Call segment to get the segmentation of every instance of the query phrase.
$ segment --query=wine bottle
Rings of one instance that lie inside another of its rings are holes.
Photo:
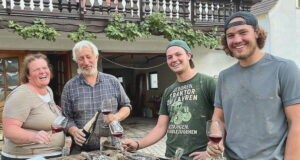
[[[97,123],[97,120],[101,112],[100,108],[95,114],[92,119],[85,124],[83,128],[83,132],[85,135],[86,140],[83,144],[83,146],[87,144],[90,138],[92,133],[94,133],[95,128]]]
[[[97,122],[97,120],[101,112],[101,110],[99,109],[92,118],[93,119],[91,119],[84,125],[83,130],[82,130],[85,135],[86,141],[81,145],[83,146],[80,146],[75,143],[75,146],[71,149],[75,151],[74,152],[72,151],[70,152],[74,153],[78,153],[83,150],[84,150],[85,146],[89,141],[90,138],[93,133],[94,133]]]

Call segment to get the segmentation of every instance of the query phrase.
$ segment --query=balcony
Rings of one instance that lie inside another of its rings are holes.
[[[47,23],[63,31],[72,31],[76,29],[78,24],[84,23],[88,26],[88,30],[95,32],[102,32],[114,12],[122,13],[127,21],[139,22],[149,15],[155,12],[165,13],[170,20],[174,21],[181,17],[192,23],[194,27],[203,29],[210,28],[215,26],[219,27],[223,25],[224,19],[237,10],[244,10],[248,11],[253,4],[257,1],[245,0],[87,0],[86,5],[87,12],[84,12],[79,0],[0,0],[0,16],[3,18],[0,24],[0,28],[5,28],[6,24],[5,24],[8,20],[12,20],[23,23],[31,23],[33,18],[42,18],[46,19]]]

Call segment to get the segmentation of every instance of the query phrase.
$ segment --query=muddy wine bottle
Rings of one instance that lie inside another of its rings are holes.
[[[86,141],[81,145],[83,146],[80,146],[76,144],[75,145],[74,147],[77,148],[74,150],[82,151],[80,150],[84,150],[86,144],[88,143],[91,136],[95,129],[97,122],[97,120],[101,112],[101,110],[99,109],[92,118],[93,119],[91,119],[84,125],[83,130],[82,130],[85,135]]]

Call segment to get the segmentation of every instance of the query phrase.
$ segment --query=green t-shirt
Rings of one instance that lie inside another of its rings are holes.
[[[179,147],[184,149],[184,153],[181,159],[190,159],[189,154],[196,151],[205,151],[208,141],[206,134],[206,121],[211,119],[212,114],[214,109],[213,104],[216,84],[213,78],[203,74],[197,73],[193,78],[187,81],[183,82],[179,82],[177,81],[170,86],[166,89],[163,95],[160,109],[159,114],[162,115],[169,115],[169,124],[167,133],[166,150],[165,157],[173,157],[177,148]]]

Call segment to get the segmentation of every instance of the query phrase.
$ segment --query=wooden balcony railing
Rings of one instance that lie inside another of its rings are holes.
[[[83,11],[82,2],[78,0],[0,0],[0,15],[7,15],[16,16],[57,18],[61,19],[65,18],[82,19],[88,19],[92,20],[94,19],[101,20],[110,19],[112,13],[116,12],[123,13],[126,19],[130,21],[142,21],[147,16],[155,12],[165,13],[168,18],[175,20],[181,17],[195,25],[207,25],[212,24],[217,25],[223,23],[225,18],[237,10],[250,10],[251,4],[252,3],[240,1],[238,4],[231,0],[86,0],[86,12]]]

